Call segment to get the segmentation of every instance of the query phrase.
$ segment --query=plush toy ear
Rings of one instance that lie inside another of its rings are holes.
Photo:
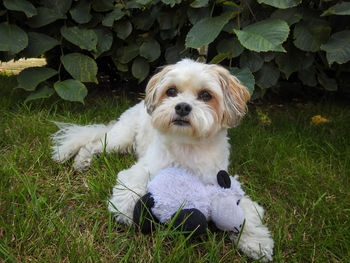
[[[219,185],[224,188],[230,188],[231,186],[231,181],[229,176],[227,172],[223,170],[222,170],[218,172],[217,176],[217,180]]]

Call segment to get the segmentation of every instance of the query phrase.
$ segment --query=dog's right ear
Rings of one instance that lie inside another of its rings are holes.
[[[161,81],[166,73],[169,72],[172,67],[172,64],[168,66],[164,67],[161,71],[155,74],[149,81],[146,88],[146,94],[144,102],[148,113],[151,114],[154,110],[158,103],[158,102],[160,95],[159,88]]]
[[[247,112],[247,103],[250,98],[250,94],[247,88],[241,84],[239,80],[234,76],[225,68],[219,65],[212,64],[208,66],[213,69],[216,73],[219,80],[221,84],[224,97],[224,114],[222,123],[224,127],[228,128],[237,126],[241,119]]]

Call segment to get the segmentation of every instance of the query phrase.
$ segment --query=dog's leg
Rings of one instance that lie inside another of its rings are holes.
[[[73,166],[75,170],[82,172],[88,170],[91,161],[94,155],[103,152],[104,148],[108,153],[115,151],[123,152],[127,151],[128,147],[132,145],[135,139],[136,133],[136,129],[130,128],[130,122],[128,126],[124,125],[123,121],[119,120],[113,127],[110,131],[109,131],[102,137],[97,140],[89,142],[85,145],[81,147],[79,151],[75,157]]]
[[[74,169],[78,171],[85,171],[89,168],[91,160],[93,155],[101,153],[105,148],[108,153],[115,151],[123,152],[127,151],[130,146],[135,142],[135,138],[140,124],[140,120],[139,119],[143,112],[145,112],[143,103],[140,103],[124,112],[110,130],[98,139],[88,142],[83,146],[81,147],[74,160]]]
[[[243,231],[238,244],[238,249],[240,250],[250,257],[256,259],[260,258],[264,262],[272,261],[274,242],[271,236],[270,232],[266,226],[262,224],[262,220],[264,213],[263,208],[255,202],[252,201],[249,197],[245,196],[241,201],[240,205],[243,210],[245,214],[246,219]],[[230,234],[230,238],[237,241],[237,236]]]
[[[108,207],[109,211],[115,214],[115,217],[118,222],[126,224],[131,224],[133,220],[133,213],[136,202],[146,193],[146,187],[149,180],[149,172],[144,164],[138,162],[133,166],[126,170],[119,172],[117,180],[117,184],[114,186],[112,195],[109,201],[109,205]]]

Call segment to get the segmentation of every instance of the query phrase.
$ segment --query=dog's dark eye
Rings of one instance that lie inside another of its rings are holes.
[[[237,205],[239,205],[241,200],[240,199],[237,201]]]
[[[212,99],[212,95],[207,91],[201,91],[198,95],[198,99],[204,101],[208,101]]]
[[[169,88],[166,92],[166,95],[169,97],[176,97],[178,93],[177,89],[174,87]]]

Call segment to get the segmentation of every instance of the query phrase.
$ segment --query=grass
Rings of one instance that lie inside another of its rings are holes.
[[[22,104],[26,95],[23,91],[11,89],[16,85],[15,77],[2,74],[0,78],[0,261],[5,262],[223,262],[248,262],[252,261],[235,249],[234,245],[224,233],[209,232],[206,237],[188,241],[181,235],[163,227],[151,236],[144,236],[132,228],[117,224],[107,210],[107,200],[116,179],[117,172],[132,165],[134,157],[130,155],[103,155],[94,161],[90,170],[84,174],[73,172],[71,162],[61,165],[50,160],[50,134],[57,130],[51,120],[84,124],[106,122],[118,117],[124,110],[134,103],[125,96],[89,96],[85,105],[59,101],[55,98],[30,104]],[[350,105],[327,102],[314,103],[295,103],[281,106],[273,105],[261,107],[253,106],[241,125],[229,132],[232,146],[230,174],[239,173],[245,192],[266,208],[265,222],[272,232],[275,242],[274,261],[279,262],[350,262]],[[318,125],[310,124],[310,118],[318,113],[332,121]]]

